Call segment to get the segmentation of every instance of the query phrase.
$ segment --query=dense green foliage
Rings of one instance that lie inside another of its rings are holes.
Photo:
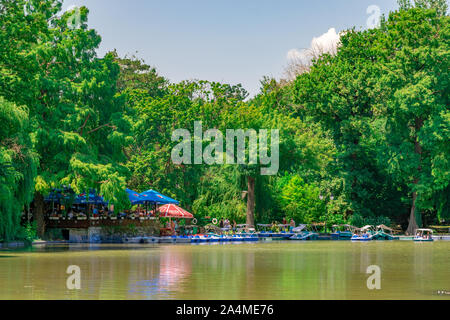
[[[0,206],[0,240],[9,240],[20,231],[20,214],[25,206],[28,206],[32,199],[34,186],[34,178],[36,174],[36,156],[31,150],[31,142],[27,133],[29,124],[28,113],[26,108],[17,106],[7,101],[0,97]]]
[[[53,188],[69,184],[77,193],[95,188],[119,210],[129,206],[124,187],[140,191],[155,189],[179,200],[183,206],[198,216],[226,217],[240,223],[253,222],[253,213],[258,223],[281,221],[282,217],[292,218],[298,223],[326,222],[330,224],[349,222],[356,224],[394,222],[403,226],[443,221],[450,218],[449,18],[445,1],[435,0],[399,1],[400,10],[390,14],[377,29],[359,31],[354,29],[344,32],[336,54],[326,54],[314,61],[309,71],[300,75],[292,82],[263,78],[259,95],[249,100],[242,86],[195,80],[171,83],[143,61],[133,57],[119,57],[115,51],[98,58],[96,51],[101,41],[101,37],[87,26],[88,9],[84,7],[72,12],[61,13],[61,2],[56,0],[0,0],[0,228],[0,239],[19,237],[34,238],[30,226],[20,228],[20,214],[34,199],[33,214],[42,236],[43,197]],[[172,141],[172,131],[181,128],[194,132],[194,121],[202,121],[203,130],[215,128],[224,132],[228,129],[280,129],[280,169],[276,176],[260,176],[258,165],[175,165],[171,159],[171,151],[178,142]]]
[[[437,211],[441,218],[447,218],[448,208],[444,195],[448,195],[450,166],[448,161],[449,141],[448,131],[449,99],[449,17],[440,15],[434,10],[413,8],[392,13],[380,28],[361,32],[351,30],[341,37],[341,45],[336,56],[323,56],[315,63],[310,72],[299,77],[296,82],[296,96],[300,113],[310,114],[332,133],[339,151],[338,160],[341,164],[342,175],[346,180],[346,193],[352,211],[367,215],[378,215],[381,211],[390,216],[404,212],[412,204],[411,221],[414,225],[415,209]]]
[[[73,14],[69,12],[59,15],[61,5],[60,1],[2,1],[0,9],[1,13],[0,43],[2,50],[0,57],[0,96],[14,103],[27,106],[29,113],[29,130],[34,150],[39,156],[35,188],[36,197],[41,199],[51,188],[70,184],[76,191],[81,192],[91,188],[100,189],[107,199],[116,201],[120,206],[126,183],[126,168],[119,164],[125,160],[121,150],[125,138],[121,131],[123,123],[121,116],[124,101],[117,94],[117,78],[120,70],[112,55],[108,55],[101,59],[97,58],[95,51],[101,40],[94,30],[89,30],[86,24],[88,12],[86,8],[80,8],[79,13],[80,26],[72,28],[69,22]],[[39,225],[42,229],[42,201],[36,201],[36,212]]]

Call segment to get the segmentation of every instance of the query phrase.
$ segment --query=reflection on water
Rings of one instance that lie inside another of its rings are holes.
[[[450,242],[416,243],[407,241],[359,243],[343,242],[284,242],[213,245],[56,245],[20,251],[0,251],[0,299],[367,299],[450,299],[450,296],[436,296],[438,290],[450,290]],[[368,276],[365,271],[369,265],[379,265],[382,271],[382,289],[378,291],[368,291],[366,284]],[[66,287],[68,265],[78,265],[81,269],[81,290],[70,291]]]
[[[139,280],[134,282],[130,282],[128,293],[133,296],[140,296],[145,299],[164,299],[175,298],[171,293],[177,291],[179,287],[182,289],[184,280],[190,275],[192,266],[191,258],[192,254],[181,252],[177,254],[173,254],[169,251],[164,251],[160,253],[159,262],[159,267],[150,280]]]

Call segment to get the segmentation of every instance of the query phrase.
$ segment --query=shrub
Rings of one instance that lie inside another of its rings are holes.
[[[37,239],[37,231],[35,223],[27,223],[19,228],[16,238],[23,241],[30,242],[30,243]]]

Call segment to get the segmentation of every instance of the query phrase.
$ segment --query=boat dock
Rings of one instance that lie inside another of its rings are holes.
[[[450,241],[450,235],[433,235],[433,239],[435,240],[446,241]]]

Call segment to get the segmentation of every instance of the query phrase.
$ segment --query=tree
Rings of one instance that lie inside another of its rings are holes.
[[[325,210],[325,202],[320,199],[320,190],[318,186],[306,184],[301,177],[297,175],[286,175],[278,181],[278,200],[280,203],[281,208],[286,218],[293,219],[298,223],[303,223],[307,224],[315,222],[320,222],[325,219],[326,215],[324,215]]]
[[[323,55],[312,67],[310,72],[301,75],[296,80],[294,93],[297,104],[297,114],[301,117],[312,117],[314,121],[320,123],[324,130],[329,131],[336,145],[338,153],[337,158],[338,164],[334,167],[341,169],[337,173],[345,179],[343,192],[349,204],[347,215],[357,211],[366,216],[377,214],[380,195],[386,187],[394,188],[385,183],[388,179],[377,159],[376,123],[376,108],[379,99],[375,88],[378,71],[376,67],[379,59],[373,45],[378,31],[370,30],[363,32],[348,30],[341,38],[341,42],[336,55]]]
[[[397,202],[389,215],[402,211],[399,199],[410,194],[412,198],[408,232],[413,233],[416,227],[415,214],[417,206],[431,209],[437,206],[432,203],[433,195],[444,191],[448,185],[448,162],[443,160],[448,149],[446,141],[448,104],[448,16],[442,16],[435,10],[413,9],[391,13],[388,20],[382,21],[381,28],[358,32],[352,29],[341,37],[341,43],[336,56],[324,56],[316,62],[309,73],[301,75],[296,82],[296,94],[299,112],[311,115],[332,133],[339,150],[339,158],[347,185],[347,195],[354,210],[366,216],[381,214],[386,209],[376,204]]]
[[[432,208],[433,194],[447,191],[450,180],[448,174],[450,166],[448,160],[449,142],[448,136],[449,124],[448,120],[449,108],[448,84],[450,64],[449,55],[449,42],[450,32],[448,16],[442,16],[439,11],[414,8],[407,11],[403,10],[391,14],[379,39],[381,54],[385,59],[382,65],[382,75],[379,82],[379,90],[383,89],[383,95],[386,102],[383,112],[386,117],[387,140],[390,146],[389,157],[390,170],[407,184],[412,195],[411,213],[407,232],[412,235],[417,227],[416,218],[421,209]]]
[[[168,93],[168,89],[169,81],[163,77],[159,75],[156,69],[146,64],[143,60],[139,59],[135,56],[120,58],[115,50],[110,53],[114,58],[115,62],[120,66],[120,74],[117,83],[117,88],[119,92],[124,93],[140,92],[144,93],[150,97],[156,98],[157,97],[161,97]]]
[[[442,16],[447,14],[448,9],[448,5],[447,0],[413,0],[414,4],[409,0],[398,0],[398,2],[400,10],[408,10],[414,7],[424,9],[436,9],[438,14],[438,15]]]
[[[17,106],[7,101],[0,97],[0,141],[0,240],[8,241],[14,238],[20,226],[21,215],[25,208],[32,201],[34,186],[34,178],[36,174],[36,168],[37,158],[31,149],[31,141],[29,135],[29,125],[28,112],[26,108]]]
[[[38,223],[38,232],[41,237],[44,233],[43,214],[43,197],[51,188],[63,185],[70,185],[79,192],[92,188],[100,190],[107,199],[116,201],[123,198],[127,170],[119,164],[124,158],[121,147],[126,137],[120,130],[124,123],[121,117],[122,107],[122,99],[116,95],[116,87],[119,68],[111,54],[100,60],[95,54],[101,39],[95,31],[87,28],[88,10],[84,7],[59,15],[61,8],[60,1],[51,0],[43,1],[9,1],[3,0],[1,4],[2,12],[2,25],[0,39],[2,47],[8,48],[0,58],[1,73],[0,94],[15,103],[29,107],[33,146],[39,157],[38,176],[36,177],[35,218]],[[70,23],[76,13],[79,25],[75,27]],[[15,39],[13,46],[5,45]],[[115,203],[119,208],[121,203]]]
[[[172,149],[177,145],[178,141],[172,141],[172,133],[177,129],[185,129],[189,131],[193,143],[194,122],[200,120],[204,129],[217,128],[221,129],[226,119],[227,110],[246,98],[247,94],[239,84],[235,86],[205,81],[184,81],[180,83],[168,85],[166,93],[160,96],[153,96],[141,90],[127,90],[127,113],[132,124],[132,143],[126,148],[126,153],[130,155],[127,163],[132,174],[129,180],[130,186],[138,190],[146,190],[152,188],[177,198],[187,208],[192,207],[195,200],[201,197],[198,193],[202,184],[201,177],[208,172],[208,166],[191,163],[174,164],[171,158]],[[204,141],[204,146],[209,142]]]
[[[202,217],[206,216],[219,218],[227,218],[231,221],[235,220],[238,223],[246,223],[246,212],[247,208],[243,201],[243,194],[242,190],[243,180],[238,168],[234,166],[222,166],[220,167],[210,167],[200,179],[197,198],[193,204],[193,209],[196,215]]]

